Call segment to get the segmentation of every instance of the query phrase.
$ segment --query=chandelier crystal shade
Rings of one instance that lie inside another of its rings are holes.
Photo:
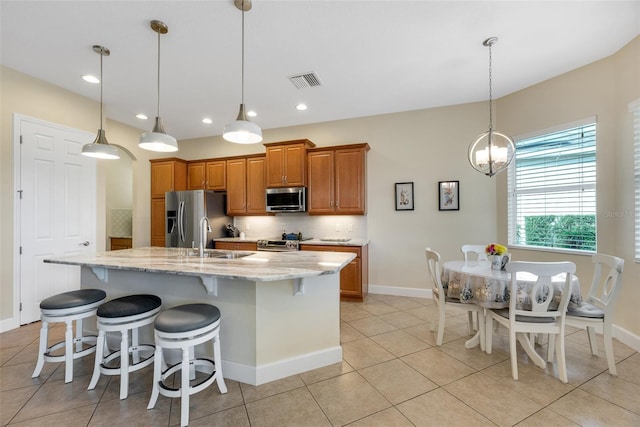
[[[172,136],[167,134],[164,129],[160,115],[160,35],[168,33],[168,26],[162,22],[157,20],[152,20],[150,24],[152,30],[158,34],[158,48],[157,87],[157,113],[153,130],[150,132],[146,132],[141,135],[138,146],[143,149],[156,152],[173,152],[178,151],[178,145],[176,139]]]
[[[103,159],[120,159],[119,149],[109,144],[106,137],[103,127],[103,56],[110,56],[110,50],[100,45],[95,45],[91,48],[97,53],[100,54],[100,126],[95,140],[90,144],[85,144],[82,148],[81,154],[88,157]]]
[[[495,37],[491,37],[483,42],[483,45],[489,47],[489,130],[481,134],[470,144],[468,152],[468,159],[472,167],[478,171],[490,177],[506,169],[514,157],[515,151],[515,145],[513,139],[509,136],[503,133],[493,130],[492,103],[492,64],[491,47],[499,40]]]
[[[241,102],[238,115],[235,121],[225,126],[223,134],[224,139],[231,142],[241,144],[252,144],[262,142],[262,131],[258,125],[249,121],[246,117],[244,99],[244,12],[251,9],[251,0],[235,0],[236,7],[242,11],[242,68],[241,83],[242,87],[241,98]]]

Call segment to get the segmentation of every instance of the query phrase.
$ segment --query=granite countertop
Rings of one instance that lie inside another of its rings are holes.
[[[241,251],[207,250],[211,255],[226,256],[247,255],[242,257],[232,258],[186,256],[188,249],[182,248],[146,247],[81,255],[45,259],[44,262],[88,267],[195,276],[207,276],[255,281],[273,281],[309,277],[337,273],[354,258],[354,254],[348,253],[295,251],[291,252],[263,252]]]
[[[315,238],[308,240],[304,240],[299,243],[307,245],[346,246],[364,246],[368,244],[368,240],[364,239],[360,239],[356,238],[347,240],[348,241],[337,240],[341,238],[335,238],[335,240],[324,240],[324,238]],[[213,239],[214,241],[227,242],[240,242],[255,243],[259,240],[266,239],[263,237],[246,237],[242,239],[238,237],[225,237],[223,238],[217,238]]]

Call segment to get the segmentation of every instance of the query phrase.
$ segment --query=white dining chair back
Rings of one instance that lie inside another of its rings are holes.
[[[485,252],[485,245],[466,244],[461,246],[461,251],[463,254],[465,262],[474,261],[487,261],[488,258]]]
[[[564,333],[567,307],[570,298],[572,277],[576,269],[575,263],[569,262],[533,262],[515,261],[506,265],[506,271],[511,273],[509,309],[487,309],[486,336],[485,348],[487,352],[491,354],[493,321],[497,321],[509,330],[509,339],[512,373],[513,379],[518,380],[516,344],[517,339],[536,364],[544,369],[547,365],[542,358],[536,355],[532,344],[529,338],[529,334],[550,334],[555,336],[554,343],[549,338],[549,345],[555,347],[555,353],[558,364],[559,377],[564,383],[568,383],[564,345]],[[518,285],[518,273],[537,277],[533,285],[526,290]],[[552,281],[552,277],[561,274],[565,274],[560,298],[554,297],[554,285]],[[557,305],[551,306],[555,298]]]
[[[603,334],[605,351],[610,374],[617,375],[613,350],[612,335],[612,321],[614,305],[621,287],[624,264],[624,260],[618,257],[602,254],[593,254],[592,259],[594,266],[594,273],[590,289],[587,296],[579,307],[572,307],[568,309],[566,321],[568,325],[586,329],[592,354],[597,356],[598,352],[595,337],[596,328]]]
[[[444,338],[445,318],[445,308],[449,307],[463,311],[468,313],[468,328],[469,334],[472,334],[473,326],[473,312],[478,312],[482,309],[474,304],[469,304],[461,303],[459,298],[451,298],[447,297],[446,292],[442,284],[441,277],[441,257],[439,253],[426,247],[425,252],[427,264],[428,276],[432,284],[432,296],[437,308],[431,326],[431,331],[434,331],[437,322],[438,328],[436,343],[439,347],[442,343]],[[484,329],[483,316],[478,315],[478,330],[481,335],[481,345],[484,346]]]

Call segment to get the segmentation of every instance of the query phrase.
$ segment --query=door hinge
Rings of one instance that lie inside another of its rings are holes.
[[[19,255],[22,255],[22,246],[20,246],[19,249]]]
[[[19,138],[19,143],[22,144],[23,142],[23,137],[21,134]]]
[[[23,307],[23,305],[20,301],[19,307],[19,311],[22,311]]]
[[[22,198],[23,190],[17,190],[17,193],[19,193],[19,199],[22,200]]]

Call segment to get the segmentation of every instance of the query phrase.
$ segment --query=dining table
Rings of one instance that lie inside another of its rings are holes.
[[[491,262],[482,260],[478,261],[461,261],[457,260],[444,262],[441,270],[441,281],[447,297],[459,299],[461,303],[475,304],[483,308],[480,315],[478,332],[464,344],[466,348],[472,348],[479,345],[484,350],[483,334],[480,334],[484,324],[484,312],[489,309],[508,308],[511,296],[511,273],[501,269],[492,269]],[[531,306],[528,292],[535,283],[537,278],[534,274],[518,271],[517,276],[516,299],[516,308],[525,310]],[[552,278],[553,290],[553,299],[548,309],[552,310],[557,308],[562,295],[562,291],[566,278],[563,273]],[[573,275],[571,282],[571,291],[569,306],[579,307],[582,303],[582,298],[578,276]],[[533,349],[528,338],[518,337],[524,349],[537,364],[546,363]]]

